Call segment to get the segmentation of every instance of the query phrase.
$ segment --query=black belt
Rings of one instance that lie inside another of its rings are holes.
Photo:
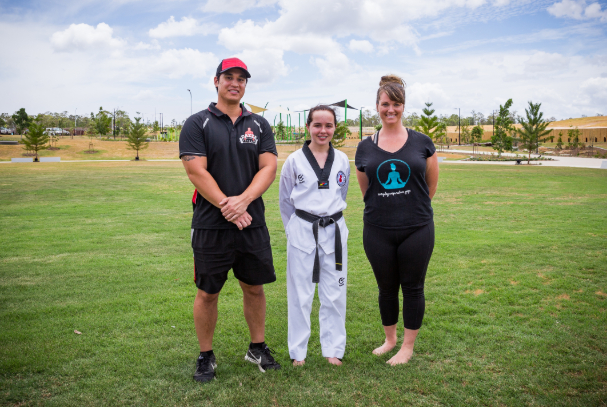
[[[322,217],[311,214],[302,210],[297,209],[295,212],[296,216],[304,220],[313,224],[313,232],[315,240],[316,248],[312,280],[313,283],[319,283],[319,278],[320,268],[318,250],[318,227],[320,226],[324,228],[331,224],[335,224],[335,252],[336,270],[341,271],[342,269],[342,247],[340,230],[337,221],[342,218],[343,214],[341,211],[332,215]]]

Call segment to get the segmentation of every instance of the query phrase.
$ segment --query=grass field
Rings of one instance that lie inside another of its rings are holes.
[[[161,405],[192,406],[432,405],[453,406],[605,406],[607,395],[607,171],[567,168],[472,166],[452,164],[442,167],[439,189],[435,199],[436,246],[426,281],[426,315],[411,363],[393,368],[384,363],[394,352],[377,358],[370,351],[384,340],[377,305],[377,287],[362,248],[362,200],[354,177],[351,182],[346,219],[350,230],[347,328],[348,343],[342,368],[331,367],[321,356],[318,338],[318,300],[313,308],[313,329],[305,368],[290,367],[287,346],[285,238],[277,206],[277,182],[265,195],[268,226],[270,230],[278,281],[265,287],[268,301],[267,340],[284,369],[263,374],[244,359],[249,336],[242,312],[242,296],[234,278],[229,279],[220,297],[220,315],[214,348],[218,358],[217,380],[203,386],[192,381],[197,348],[191,311],[195,290],[192,280],[192,257],[189,245],[192,188],[179,162],[101,162],[95,163],[2,164],[0,172],[0,405],[15,406]]]
[[[95,153],[88,153],[90,140],[87,136],[77,136],[72,139],[68,137],[61,138],[57,144],[58,150],[43,150],[38,153],[40,157],[59,157],[63,160],[134,160],[136,153],[127,147],[127,142],[118,140],[93,140],[93,146]],[[179,156],[178,142],[150,142],[148,148],[139,152],[140,158],[144,160],[171,159],[177,160]],[[23,145],[0,145],[0,161],[9,161],[13,158],[23,157],[26,152]],[[279,159],[284,159],[296,149],[301,148],[301,144],[277,145]],[[346,153],[350,159],[354,159],[355,153],[359,140],[347,140],[342,151]],[[468,156],[461,154],[446,154],[440,151],[439,156],[451,159],[460,159]],[[19,140],[21,136],[4,136],[1,140]]]

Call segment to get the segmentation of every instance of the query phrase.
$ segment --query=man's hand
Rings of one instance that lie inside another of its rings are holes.
[[[222,208],[221,210],[222,214],[228,222],[233,222],[237,219],[241,217],[246,211],[250,202],[247,198],[242,195],[237,196],[227,197],[220,201],[219,204]]]
[[[252,221],[252,217],[245,210],[244,214],[232,222],[233,223],[241,230],[250,225]]]

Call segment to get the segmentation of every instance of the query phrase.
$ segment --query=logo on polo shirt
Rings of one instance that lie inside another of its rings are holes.
[[[256,135],[251,131],[251,128],[248,128],[244,135],[241,135],[240,140],[241,143],[251,143],[256,145],[258,141],[258,139]]]

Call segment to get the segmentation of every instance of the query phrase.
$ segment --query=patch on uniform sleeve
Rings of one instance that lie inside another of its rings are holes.
[[[343,171],[339,171],[337,174],[337,184],[341,187],[343,187],[346,183],[346,176],[344,172]]]

